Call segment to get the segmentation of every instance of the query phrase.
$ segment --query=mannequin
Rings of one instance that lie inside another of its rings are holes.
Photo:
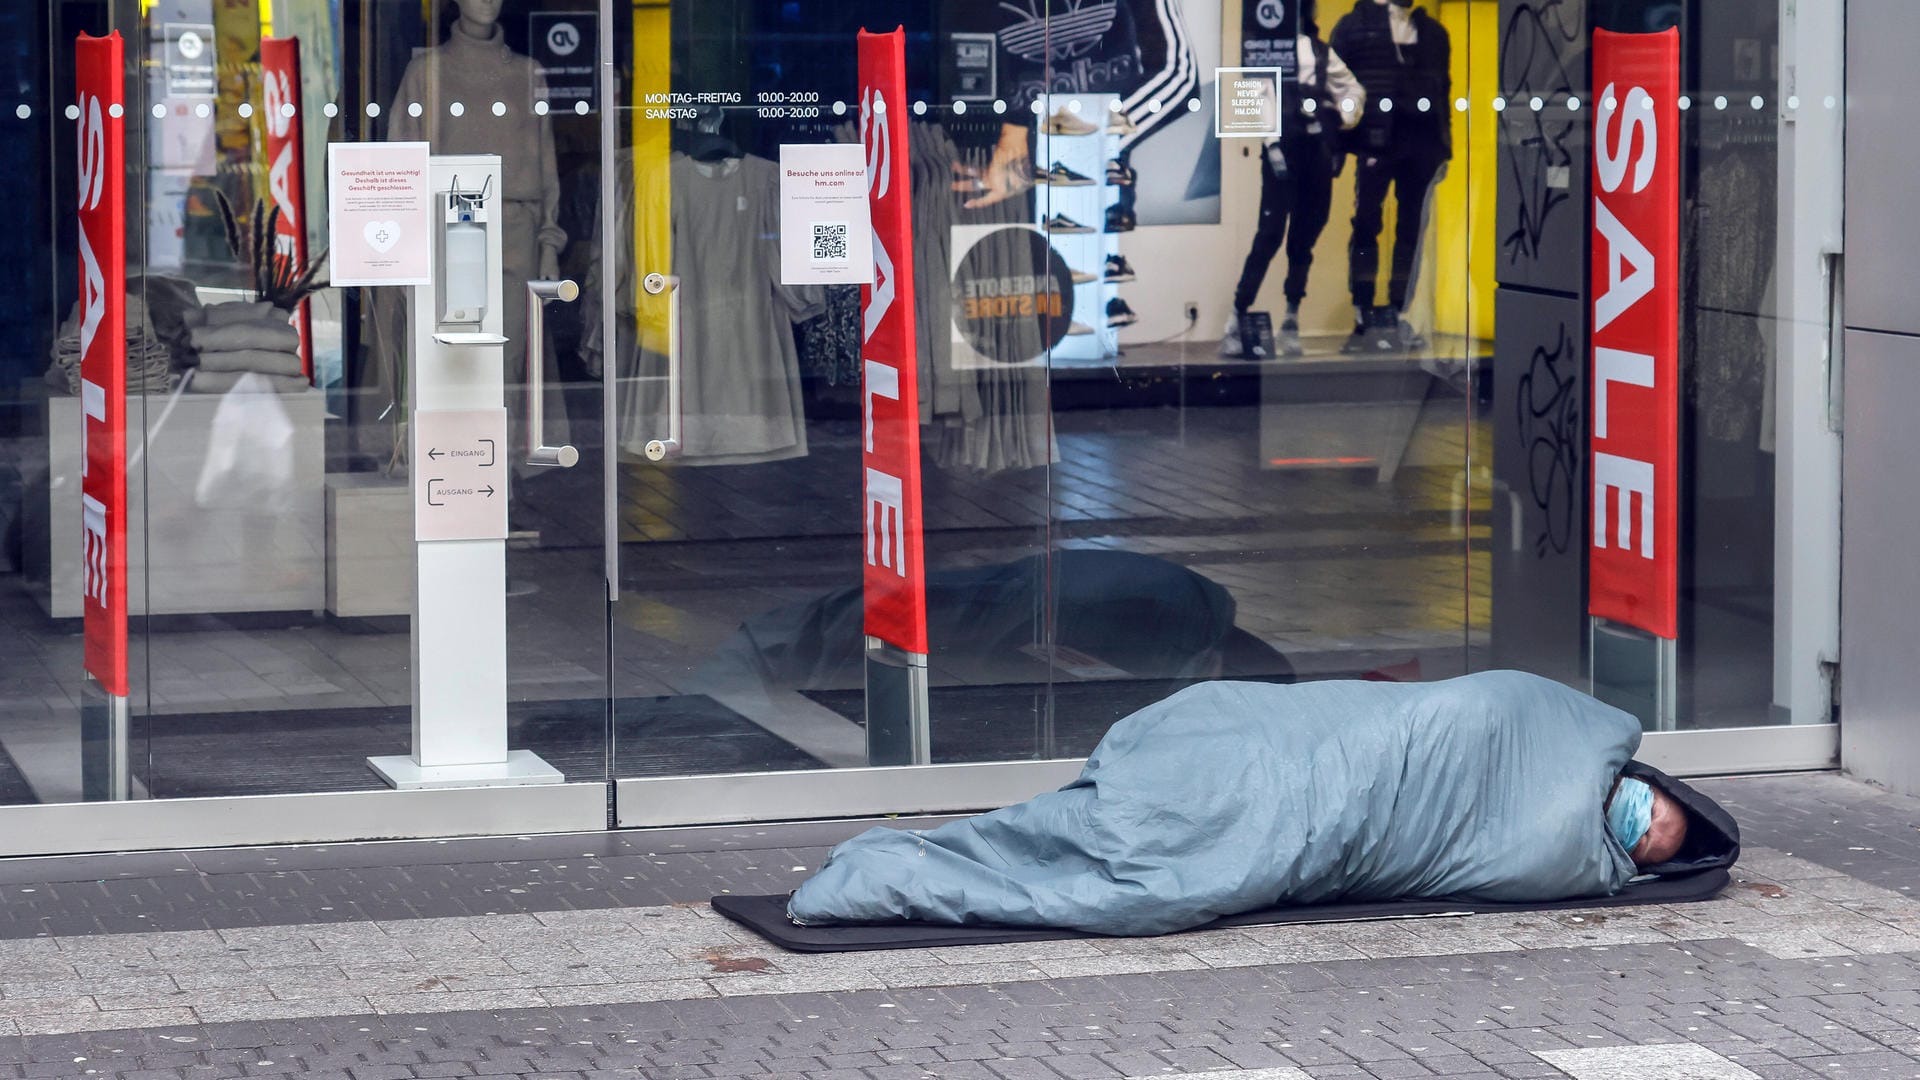
[[[1420,349],[1427,344],[1403,317],[1410,290],[1419,242],[1423,233],[1429,193],[1452,154],[1450,40],[1446,28],[1411,0],[1362,0],[1336,25],[1328,44],[1343,56],[1368,93],[1362,120],[1345,136],[1345,150],[1356,158],[1355,206],[1349,252],[1350,284],[1357,325],[1342,350],[1349,353]],[[1396,225],[1386,306],[1375,307],[1384,203],[1390,187],[1396,200]],[[1426,111],[1417,108],[1421,98],[1430,104]]]
[[[559,277],[559,256],[568,239],[557,223],[560,192],[551,120],[533,110],[535,103],[546,100],[547,91],[534,60],[508,50],[498,23],[504,0],[457,0],[458,15],[445,42],[418,53],[408,65],[390,112],[389,141],[428,141],[434,154],[497,154],[501,160],[502,182],[498,206],[502,249],[505,370],[508,374],[510,415],[521,415],[525,406],[516,400],[517,382],[524,387],[527,320],[527,280]],[[545,349],[547,394],[542,404],[549,441],[565,441],[569,432],[554,355]],[[494,115],[495,101],[505,106],[505,115]],[[415,102],[421,107],[417,118],[408,109]],[[454,103],[461,105],[461,115],[451,114]]]
[[[1334,133],[1356,125],[1362,114],[1367,94],[1338,53],[1320,39],[1315,0],[1308,0],[1300,6],[1296,111],[1284,124],[1282,138],[1265,146],[1261,156],[1262,184],[1258,226],[1233,298],[1233,309],[1219,347],[1223,356],[1240,357],[1249,353],[1241,334],[1242,319],[1253,304],[1270,265],[1285,239],[1288,266],[1285,284],[1286,315],[1275,337],[1282,356],[1302,356],[1298,322],[1316,242],[1329,219],[1335,166]]]

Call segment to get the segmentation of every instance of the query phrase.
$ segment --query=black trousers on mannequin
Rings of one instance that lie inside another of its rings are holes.
[[[1350,288],[1355,307],[1363,312],[1375,305],[1385,200],[1391,186],[1396,202],[1396,223],[1387,302],[1397,311],[1404,311],[1424,222],[1427,194],[1445,160],[1444,150],[1437,145],[1430,147],[1405,147],[1394,157],[1358,158],[1355,178],[1356,202],[1349,248]]]
[[[1254,302],[1273,259],[1285,242],[1288,264],[1284,288],[1287,301],[1296,305],[1304,298],[1314,247],[1330,217],[1333,175],[1331,154],[1318,136],[1282,141],[1282,150],[1289,170],[1285,177],[1276,177],[1273,170],[1262,160],[1262,191],[1258,226],[1234,295],[1235,312],[1245,312]]]

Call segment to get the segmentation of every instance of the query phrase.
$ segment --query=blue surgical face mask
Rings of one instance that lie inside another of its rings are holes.
[[[1630,852],[1645,835],[1650,827],[1653,791],[1649,785],[1640,780],[1622,777],[1607,811],[1607,818],[1610,831],[1623,848]]]

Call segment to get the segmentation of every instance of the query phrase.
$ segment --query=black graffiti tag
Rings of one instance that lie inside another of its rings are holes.
[[[1570,191],[1551,183],[1552,170],[1564,170],[1569,177],[1576,163],[1566,144],[1576,129],[1577,113],[1559,109],[1534,110],[1520,106],[1535,97],[1560,102],[1576,94],[1575,62],[1583,32],[1579,12],[1560,0],[1541,0],[1520,4],[1511,15],[1501,39],[1500,74],[1505,93],[1514,104],[1499,114],[1503,140],[1509,149],[1508,165],[1517,195],[1518,224],[1501,239],[1510,266],[1539,259],[1547,222],[1557,209],[1570,201]]]
[[[1577,391],[1580,358],[1566,324],[1559,325],[1557,345],[1536,347],[1517,388],[1518,436],[1526,452],[1529,488],[1533,504],[1544,515],[1544,523],[1533,544],[1537,556],[1567,553],[1574,537],[1577,514],[1576,488],[1581,462],[1579,440],[1583,421],[1581,397]]]

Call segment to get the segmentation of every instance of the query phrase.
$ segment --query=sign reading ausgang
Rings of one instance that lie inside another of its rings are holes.
[[[505,408],[469,410],[421,410],[414,413],[412,474],[414,483],[415,533],[416,541],[483,540],[505,539],[508,530],[505,454],[507,446],[507,416]]]

